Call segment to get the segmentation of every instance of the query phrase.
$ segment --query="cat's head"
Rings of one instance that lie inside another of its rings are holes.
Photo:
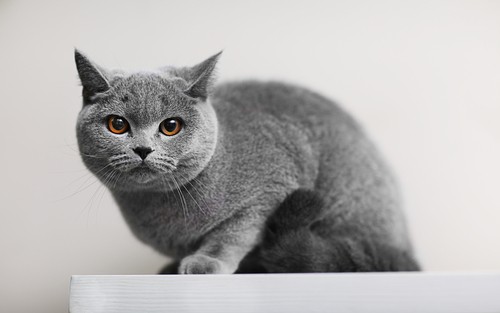
[[[172,189],[197,175],[206,167],[214,152],[217,140],[218,130],[217,118],[209,100],[214,80],[214,71],[220,52],[195,66],[179,68],[168,67],[157,71],[128,73],[103,69],[75,49],[75,61],[83,89],[83,106],[78,118],[77,127],[77,135],[80,152],[85,164],[108,188],[118,190],[159,189]]]

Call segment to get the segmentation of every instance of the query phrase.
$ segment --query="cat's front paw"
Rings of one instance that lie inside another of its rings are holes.
[[[230,274],[227,270],[227,266],[225,266],[224,262],[215,258],[201,254],[195,254],[187,257],[182,260],[179,269],[179,274]]]

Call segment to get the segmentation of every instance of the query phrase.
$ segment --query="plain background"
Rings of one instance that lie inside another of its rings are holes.
[[[76,118],[81,105],[80,90],[73,59],[73,48],[78,47],[98,63],[109,68],[137,69],[168,65],[192,65],[224,48],[219,70],[221,80],[248,78],[285,80],[310,87],[336,100],[363,123],[396,171],[404,191],[407,215],[418,256],[426,270],[443,271],[500,270],[500,199],[499,195],[500,153],[500,2],[486,1],[344,1],[275,1],[85,1],[0,1],[0,165],[0,312],[67,312],[68,285],[71,274],[154,274],[167,260],[133,238],[107,191],[85,170],[77,152],[75,133]]]

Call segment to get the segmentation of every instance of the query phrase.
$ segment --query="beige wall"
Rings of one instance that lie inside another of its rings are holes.
[[[500,270],[500,199],[498,195],[500,168],[500,2],[468,1],[365,2],[253,1],[242,4],[235,1],[0,1],[0,252],[0,312],[67,312],[68,283],[71,274],[124,274],[155,273],[167,260],[139,243],[131,236],[110,196],[83,167],[77,153],[74,126],[81,99],[72,53],[75,45],[100,63],[109,67],[146,68],[169,64],[193,64],[221,49],[225,49],[219,69],[221,79],[244,78],[276,78],[307,85],[339,101],[362,121],[395,167],[405,192],[406,207],[418,255],[427,270]]]

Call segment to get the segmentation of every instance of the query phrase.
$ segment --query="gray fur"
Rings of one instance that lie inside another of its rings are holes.
[[[362,253],[355,243],[367,238],[408,254],[411,250],[400,205],[398,191],[392,176],[373,145],[356,122],[330,100],[306,89],[281,83],[248,81],[222,84],[214,87],[214,70],[219,54],[191,68],[166,67],[155,72],[126,73],[101,69],[77,51],[75,55],[83,88],[84,104],[78,118],[77,129],[78,142],[84,163],[110,190],[133,232],[139,239],[160,252],[179,260],[179,273],[234,273],[245,256],[262,242],[266,221],[287,196],[299,188],[313,190],[321,200],[324,208],[316,228],[324,238],[334,238],[345,229],[356,229],[355,233],[342,235],[354,243],[353,253]],[[106,127],[106,117],[112,114],[124,117],[130,122],[130,132],[120,135],[111,134]],[[160,122],[171,117],[181,117],[186,125],[176,136],[167,137],[159,133]],[[140,146],[155,150],[145,159],[146,166],[141,167],[142,160],[131,150]]]

